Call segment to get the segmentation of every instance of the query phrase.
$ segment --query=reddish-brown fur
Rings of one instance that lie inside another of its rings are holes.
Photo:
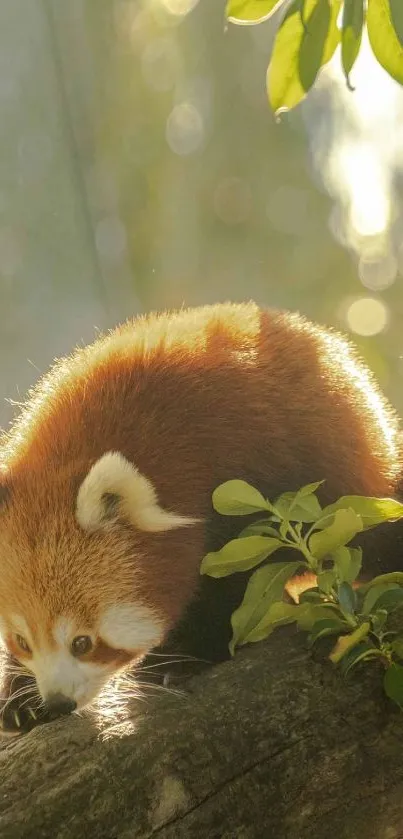
[[[127,664],[132,660],[138,657],[140,650],[136,655],[136,651],[131,650],[130,652],[123,650],[118,650],[109,646],[99,638],[93,650],[84,656],[83,655],[83,660],[93,663],[104,664],[108,664],[113,663],[117,668],[122,667]]]
[[[344,493],[386,496],[393,493],[401,465],[397,421],[366,369],[355,360],[354,352],[343,340],[295,315],[260,310],[252,304],[224,305],[142,318],[127,324],[57,364],[32,395],[15,426],[3,440],[1,458],[4,486],[8,491],[1,515],[0,548],[2,575],[0,586],[0,613],[21,612],[44,633],[43,622],[62,614],[73,614],[86,627],[107,598],[128,599],[135,583],[137,601],[156,608],[170,628],[176,623],[198,587],[200,561],[206,548],[204,523],[159,534],[146,533],[123,524],[118,532],[83,534],[74,516],[77,492],[90,467],[107,451],[119,450],[155,485],[160,504],[176,513],[210,519],[212,490],[225,479],[240,478],[250,481],[271,497],[314,480],[326,479],[320,496],[329,501]],[[35,614],[28,614],[35,593]],[[43,603],[43,614],[38,614],[37,599]]]

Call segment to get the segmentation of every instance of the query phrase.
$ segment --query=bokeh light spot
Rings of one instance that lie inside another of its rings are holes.
[[[400,89],[375,60],[370,47],[367,35],[364,31],[361,49],[352,73],[353,93],[346,86],[338,50],[318,81],[316,102],[315,95],[302,108],[308,118],[307,122],[315,168],[340,209],[340,216],[331,218],[330,227],[339,242],[357,253],[358,257],[371,261],[389,253],[392,249],[391,234],[395,205],[394,169],[402,160],[402,147],[399,128],[402,111]],[[330,103],[330,113],[321,115],[317,109],[326,94]]]
[[[388,310],[384,302],[375,298],[365,297],[358,299],[351,303],[347,311],[346,316],[347,322],[350,330],[361,336],[370,337],[380,333],[384,330],[388,322]]]
[[[369,259],[362,257],[359,262],[359,276],[362,283],[366,288],[375,291],[381,291],[391,286],[396,279],[398,271],[398,266],[397,261],[392,253],[386,253],[378,258]]]
[[[159,0],[160,5],[173,16],[183,17],[193,10],[197,4],[199,0]]]
[[[187,155],[196,152],[202,144],[204,137],[204,123],[201,115],[195,106],[190,102],[185,101],[175,106],[169,115],[166,126],[166,139],[171,150],[178,155]]]

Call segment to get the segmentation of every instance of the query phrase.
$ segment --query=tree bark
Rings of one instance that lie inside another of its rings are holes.
[[[265,642],[242,651],[233,659],[186,681],[183,697],[164,692],[149,702],[137,702],[126,721],[113,724],[73,716],[39,728],[22,737],[0,739],[0,835],[2,839],[142,839],[155,836],[165,839],[266,839],[366,839],[401,839],[403,835],[403,716],[382,694],[380,673],[375,666],[359,670],[348,682],[330,665],[315,661],[307,650],[304,638],[281,632]]]

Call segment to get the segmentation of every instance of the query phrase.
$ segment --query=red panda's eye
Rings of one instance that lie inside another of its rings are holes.
[[[26,641],[21,635],[17,634],[15,637],[18,644],[22,651],[23,651],[27,653],[31,653],[31,649]]]
[[[78,636],[74,638],[71,644],[71,651],[74,656],[79,656],[83,655],[87,653],[92,649],[93,645],[92,641],[90,636]]]

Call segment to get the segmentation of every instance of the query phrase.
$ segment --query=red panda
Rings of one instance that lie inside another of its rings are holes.
[[[261,309],[252,304],[220,304],[171,313],[151,314],[129,322],[58,362],[30,394],[27,403],[0,445],[0,632],[9,662],[2,718],[4,727],[17,728],[36,715],[34,702],[14,700],[11,685],[21,672],[34,679],[44,708],[53,716],[90,704],[113,673],[138,661],[169,637],[192,603],[198,603],[199,567],[204,554],[229,538],[228,525],[213,514],[211,498],[214,488],[227,479],[239,478],[250,482],[270,498],[316,480],[326,479],[320,494],[325,503],[345,493],[384,496],[393,495],[402,468],[398,420],[350,345],[341,336],[312,324],[299,315]],[[215,611],[224,595],[218,581],[209,581],[210,595],[203,628],[215,626]]]

